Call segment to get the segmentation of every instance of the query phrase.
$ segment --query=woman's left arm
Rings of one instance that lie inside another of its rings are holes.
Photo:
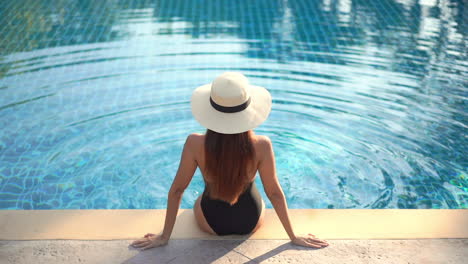
[[[164,228],[161,235],[157,236],[153,234],[148,234],[142,239],[134,241],[131,245],[137,247],[143,247],[143,249],[160,246],[167,243],[171,235],[176,219],[183,193],[189,184],[197,167],[197,164],[194,153],[194,135],[192,134],[187,137],[183,150],[178,170],[168,194],[168,200]]]

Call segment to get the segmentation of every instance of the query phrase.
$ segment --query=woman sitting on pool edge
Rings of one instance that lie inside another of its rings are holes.
[[[329,246],[325,240],[320,240],[310,233],[306,236],[295,236],[290,222],[286,200],[276,175],[274,154],[271,141],[267,136],[255,135],[252,129],[264,122],[270,113],[272,101],[270,93],[263,87],[250,85],[244,75],[234,72],[226,72],[215,79],[212,83],[201,86],[194,90],[191,100],[192,113],[197,121],[208,130],[205,135],[194,133],[188,136],[185,142],[178,171],[168,194],[168,204],[163,232],[159,235],[150,233],[130,244],[135,247],[146,249],[167,244],[173,229],[183,193],[190,182],[197,167],[200,167],[205,183],[205,190],[195,202],[194,211],[197,223],[202,230],[214,235],[245,234],[253,233],[262,225],[265,209],[265,205],[256,187],[254,179],[258,169],[264,189],[289,237],[295,245],[318,248]]]

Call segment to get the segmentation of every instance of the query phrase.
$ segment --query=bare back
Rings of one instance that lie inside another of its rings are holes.
[[[293,240],[295,237],[288,214],[286,200],[276,174],[275,157],[272,143],[269,137],[261,135],[252,135],[254,139],[253,142],[255,153],[255,168],[249,172],[251,181],[254,181],[257,169],[259,172],[263,187],[268,198],[271,202],[289,237]],[[194,161],[201,171],[205,181],[208,185],[210,181],[209,175],[203,175],[203,171],[205,167],[204,152],[205,135],[192,133],[190,136],[191,140],[190,151]],[[264,209],[264,204],[262,200],[263,207]]]

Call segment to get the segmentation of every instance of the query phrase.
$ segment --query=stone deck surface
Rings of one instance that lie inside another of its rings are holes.
[[[129,246],[132,240],[66,240],[0,241],[0,263],[36,264],[45,263],[51,264],[60,263],[76,264],[91,263],[101,264],[128,263],[169,263],[173,264],[180,263],[271,263],[344,264],[348,263],[357,264],[365,263],[374,264],[464,264],[468,258],[468,239],[431,239],[379,240],[339,240],[327,239],[330,245],[321,249],[311,249],[294,246],[287,240],[215,240],[173,239],[166,246],[142,251]]]

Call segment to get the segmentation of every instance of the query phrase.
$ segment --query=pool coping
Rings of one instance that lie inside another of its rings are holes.
[[[289,209],[290,217],[296,234],[312,233],[323,239],[403,239],[444,238],[468,238],[468,209]],[[159,233],[163,228],[166,209],[124,209],[120,210],[100,209],[98,210],[0,210],[0,240],[36,240],[59,239],[100,240],[131,239],[140,237],[149,232]],[[171,239],[289,239],[273,209],[266,209],[264,225],[252,235],[215,236],[202,232],[197,226],[192,209],[179,209],[178,215]]]

